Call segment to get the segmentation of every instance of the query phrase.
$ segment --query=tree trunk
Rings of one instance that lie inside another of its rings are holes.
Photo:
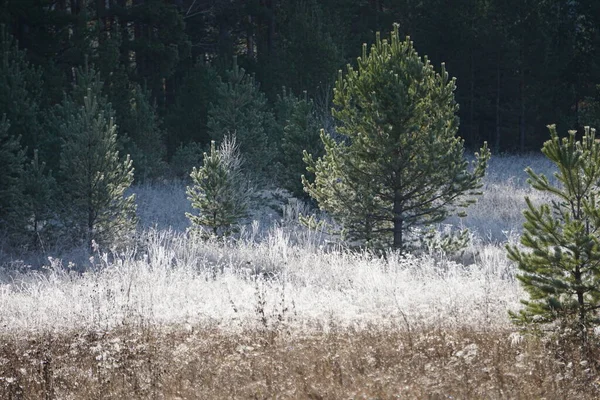
[[[401,194],[399,190],[396,190],[394,195],[393,214],[393,247],[396,249],[402,249],[403,245],[403,218],[402,211],[403,213],[401,198]]]
[[[96,15],[99,20],[103,20],[103,19],[105,15],[105,0],[96,0]]]
[[[520,119],[519,124],[520,124],[519,128],[520,136],[520,151],[523,152],[525,151],[526,136],[525,109],[525,87],[523,66],[521,64],[520,77]]]
[[[254,23],[253,19],[251,15],[249,15],[248,18],[248,24],[246,33],[247,35],[247,55],[249,59],[254,59],[254,34],[253,23]]]
[[[70,1],[71,9],[71,14],[76,15],[78,15],[80,12],[80,5],[79,0],[72,0]]]
[[[579,326],[581,337],[582,343],[586,343],[586,335],[587,331],[586,326],[586,314],[584,296],[583,290],[581,289],[582,283],[581,274],[581,266],[577,265],[575,272],[575,280],[577,287],[576,291],[577,295],[578,307],[578,312]]]
[[[268,55],[272,56],[274,52],[275,25],[275,15],[274,0],[266,0],[266,4],[268,11],[267,15],[268,21],[267,49]]]
[[[229,26],[224,17],[222,15],[218,20],[218,47],[219,51],[224,58],[228,61],[230,61],[230,58],[233,53],[230,48],[230,37]]]
[[[470,82],[469,105],[469,132],[470,144],[473,146],[477,146],[477,139],[475,133],[475,126],[474,109],[475,97],[474,82],[475,78],[474,69],[474,59],[472,50],[471,49],[470,62]]]
[[[496,88],[496,104],[495,109],[496,115],[495,119],[496,119],[495,135],[494,150],[496,154],[500,154],[500,143],[501,139],[500,120],[500,102],[501,80],[501,76],[499,60],[497,61],[496,72],[497,83]]]
[[[146,73],[146,61],[144,55],[139,52],[141,51],[135,51],[135,55],[134,57],[135,61],[135,65],[138,78],[147,78]],[[143,41],[145,34],[144,30],[145,28],[143,24],[137,20],[134,23],[134,42]],[[144,4],[144,0],[134,0],[133,6]],[[152,90],[155,88],[149,88]]]
[[[90,250],[90,252],[93,252],[93,247],[92,243],[94,238],[93,235],[94,226],[95,224],[94,211],[91,199],[92,194],[90,193],[87,195],[89,196],[88,203],[88,214],[87,229],[87,233],[86,231],[87,236],[86,240],[87,240],[88,247]]]

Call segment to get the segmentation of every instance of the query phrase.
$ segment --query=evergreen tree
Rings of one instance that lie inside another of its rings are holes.
[[[523,300],[524,308],[517,313],[510,313],[517,324],[547,326],[556,322],[561,329],[573,329],[584,342],[590,329],[600,324],[600,219],[600,189],[598,185],[600,178],[600,144],[596,140],[594,130],[586,127],[582,141],[575,141],[576,131],[570,131],[568,137],[560,139],[553,124],[550,128],[551,139],[544,144],[542,151],[546,157],[556,165],[558,171],[554,174],[559,184],[553,184],[543,175],[536,174],[531,168],[527,169],[530,184],[534,189],[551,194],[554,198],[550,204],[535,205],[527,197],[526,221],[520,243],[531,251],[524,251],[516,246],[507,246],[509,258],[517,262],[520,273],[517,277],[529,295],[529,300]]]
[[[179,11],[176,5],[171,2],[160,0],[146,0],[130,3],[123,8],[115,6],[109,12],[114,11],[122,22],[123,38],[122,51],[127,59],[129,54],[133,54],[135,58],[135,63],[129,65],[130,78],[139,84],[147,87],[152,94],[151,104],[156,102],[161,110],[165,109],[167,93],[166,92],[168,80],[174,73],[179,62],[190,55],[191,46],[185,30],[184,14]]]
[[[136,221],[134,195],[126,196],[125,192],[133,182],[133,172],[132,163],[128,155],[124,160],[120,159],[117,144],[116,128],[111,107],[101,95],[102,83],[92,69],[79,69],[78,74],[78,83],[73,92],[73,99],[65,99],[62,110],[75,110],[71,113],[66,112],[62,127],[65,140],[61,153],[60,172],[60,182],[67,225],[75,238],[83,238],[89,246],[94,242],[102,246],[115,244],[133,233]],[[87,95],[82,96],[84,89]]]
[[[145,90],[137,84],[133,84],[132,88],[129,92],[130,96],[127,109],[123,111],[119,128],[119,133],[128,139],[125,148],[131,156],[136,173],[136,178],[141,181],[158,177],[164,172],[165,166],[164,160],[166,155],[166,151],[163,141],[163,132],[160,126],[160,121],[157,114],[156,109],[150,102],[150,93]]]
[[[228,71],[226,81],[218,84],[216,101],[209,107],[208,126],[212,140],[219,141],[226,135],[235,135],[239,143],[240,151],[247,163],[247,169],[252,172],[262,172],[270,164],[274,157],[274,151],[277,147],[274,142],[278,139],[274,133],[275,123],[274,116],[268,107],[266,97],[260,91],[253,78],[245,73],[244,69],[239,67],[235,58],[232,70]]]
[[[186,213],[192,224],[192,229],[205,234],[207,230],[211,236],[218,237],[227,236],[234,232],[237,224],[248,215],[249,202],[253,196],[253,190],[242,171],[242,160],[234,138],[226,137],[218,150],[214,141],[211,142],[210,154],[205,153],[202,167],[193,169],[190,175],[194,185],[187,187],[187,195],[193,206],[198,211],[198,215]]]
[[[314,181],[314,175],[306,170],[306,164],[304,163],[302,155],[304,151],[316,157],[321,157],[323,152],[323,147],[320,141],[319,130],[319,122],[315,114],[314,105],[305,92],[303,100],[296,99],[290,114],[283,129],[283,135],[281,147],[281,159],[280,178],[283,188],[288,189],[295,197],[302,198],[307,196],[302,184],[301,176],[305,174],[309,181]]]
[[[579,116],[579,121],[580,125],[587,126],[600,126],[600,85],[596,85],[596,91],[595,96],[590,96],[586,98],[580,111]]]
[[[32,158],[25,167],[23,177],[23,202],[27,218],[26,241],[35,250],[39,249],[47,240],[51,238],[50,234],[53,227],[52,221],[55,217],[56,206],[55,205],[55,188],[56,182],[50,171],[47,170],[46,164],[40,160],[36,149]]]
[[[9,133],[14,137],[19,137],[23,146],[27,151],[32,153],[34,148],[39,148],[44,144],[41,136],[39,104],[42,92],[41,71],[33,66],[27,61],[25,52],[19,49],[18,45],[12,36],[7,33],[5,27],[0,25],[0,115],[5,114],[10,121]]]
[[[16,228],[23,227],[24,219],[22,204],[23,196],[23,171],[25,160],[25,155],[19,143],[19,138],[9,134],[10,124],[4,115],[0,120],[0,230],[5,233],[14,232]]]
[[[272,95],[282,85],[288,87],[296,93],[301,93],[306,90],[311,96],[315,95],[320,88],[328,87],[334,82],[337,70],[344,65],[343,48],[342,43],[344,38],[337,23],[337,18],[324,14],[321,3],[315,0],[282,0],[275,11],[277,30],[277,39],[273,45],[274,50],[269,52],[263,51],[257,55],[259,67],[257,74],[263,85],[263,90],[268,94]]]
[[[164,172],[165,147],[163,141],[163,133],[157,111],[156,106],[152,104],[150,91],[129,79],[126,66],[122,63],[121,49],[123,45],[121,25],[118,21],[113,21],[109,31],[101,32],[94,64],[103,78],[103,93],[111,104],[117,121],[119,121],[118,138],[125,152],[131,155],[136,174],[136,178],[140,181],[157,177]]]
[[[368,55],[365,43],[357,70],[349,66],[346,76],[339,75],[334,92],[334,116],[338,122],[339,141],[322,131],[321,136],[325,149],[325,155],[315,161],[306,151],[304,158],[310,172],[316,173],[314,182],[303,179],[305,190],[348,231],[350,238],[380,246],[392,246],[398,249],[406,249],[410,243],[407,236],[415,227],[431,225],[442,221],[457,207],[465,207],[474,201],[470,196],[478,193],[490,154],[486,146],[476,158],[473,171],[469,172],[468,163],[463,156],[463,140],[457,137],[458,119],[455,114],[458,108],[454,98],[455,82],[449,78],[443,64],[441,74],[437,74],[428,60],[418,55],[409,39],[401,42],[396,24],[389,40],[377,39]]]
[[[277,125],[277,130],[283,132],[284,128],[288,123],[295,108],[299,101],[298,97],[294,95],[293,91],[288,88],[283,86],[280,93],[278,94],[274,103],[273,111],[274,115]]]
[[[209,105],[217,95],[218,75],[215,69],[202,62],[198,62],[193,67],[186,70],[176,90],[174,103],[169,109],[165,118],[165,125],[169,133],[167,137],[167,146],[169,161],[180,146],[193,142],[208,146],[210,142],[210,136],[207,125]]]

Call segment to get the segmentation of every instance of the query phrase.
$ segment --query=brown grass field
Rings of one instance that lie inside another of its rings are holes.
[[[585,357],[578,351],[534,338],[517,338],[508,331],[483,332],[434,330],[417,332],[371,330],[338,332],[334,329],[329,332],[302,336],[283,331],[257,331],[238,333],[226,333],[215,330],[175,329],[161,330],[154,328],[125,329],[109,332],[76,332],[69,334],[18,337],[5,335],[0,338],[0,399],[355,399],[600,399],[600,384],[596,364],[583,358],[599,360],[600,351],[594,350]]]

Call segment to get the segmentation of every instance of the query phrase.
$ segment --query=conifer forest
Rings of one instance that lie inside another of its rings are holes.
[[[598,0],[0,0],[0,399],[163,399],[511,398],[600,399],[600,130],[600,14]]]

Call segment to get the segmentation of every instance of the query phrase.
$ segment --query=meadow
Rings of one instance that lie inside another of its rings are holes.
[[[419,255],[388,254],[386,259],[375,253],[350,251],[332,241],[325,233],[308,231],[297,223],[297,215],[306,208],[288,199],[257,214],[255,222],[245,227],[238,240],[226,244],[189,238],[185,213],[190,210],[183,182],[166,182],[134,187],[141,223],[135,243],[124,251],[95,253],[91,258],[74,252],[44,254],[44,269],[28,267],[26,260],[4,259],[0,273],[0,398],[88,399],[151,398],[179,399],[221,398],[600,398],[600,381],[595,367],[565,344],[520,334],[509,320],[507,310],[518,310],[524,294],[517,281],[515,265],[506,258],[505,243],[517,243],[524,217],[525,195],[540,203],[548,200],[528,187],[525,166],[550,176],[553,167],[539,155],[493,157],[485,180],[482,197],[467,211],[468,217],[450,219],[438,228],[468,227],[473,240],[463,253],[449,256],[434,248]]]

